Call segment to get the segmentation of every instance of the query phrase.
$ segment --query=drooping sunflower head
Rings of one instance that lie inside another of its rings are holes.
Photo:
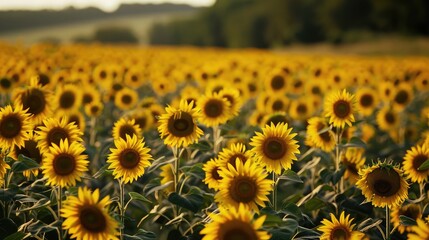
[[[254,148],[251,150],[255,153],[256,157],[261,164],[266,167],[268,172],[273,172],[280,174],[283,169],[290,169],[293,160],[297,160],[296,154],[300,153],[298,144],[294,138],[297,134],[292,132],[291,134],[292,128],[288,128],[288,125],[283,123],[267,125],[262,129],[262,133],[256,131],[256,136],[252,137],[250,144]]]
[[[336,218],[334,214],[330,213],[331,220],[325,219],[322,220],[322,225],[318,227],[318,230],[322,232],[322,235],[320,236],[320,240],[351,240],[354,233],[353,229],[355,225],[356,224],[352,224],[353,218],[350,218],[350,215],[345,215],[345,212],[342,212],[339,219]]]
[[[45,117],[52,115],[52,109],[54,108],[52,98],[52,93],[44,87],[40,86],[33,78],[28,87],[20,88],[15,91],[13,95],[13,101],[18,105],[22,105],[22,109],[26,109],[30,116],[31,121],[35,124],[40,124]]]
[[[411,150],[408,150],[404,158],[403,164],[403,168],[405,173],[412,182],[423,183],[427,181],[429,174],[429,169],[424,170],[420,170],[419,168],[425,161],[429,159],[429,147],[425,144],[421,145],[420,145],[412,147]]]
[[[10,149],[16,146],[20,147],[24,146],[24,142],[29,138],[28,131],[32,130],[32,124],[30,120],[30,117],[26,110],[22,109],[21,105],[17,105],[13,107],[10,104],[0,109],[0,148],[5,149]]]
[[[310,146],[319,148],[326,152],[330,152],[334,149],[336,144],[334,132],[330,129],[325,119],[320,117],[313,117],[308,120],[307,132],[307,136],[306,141]]]
[[[124,140],[126,140],[127,135],[131,137],[135,135],[139,138],[141,137],[142,133],[142,131],[140,127],[136,124],[134,119],[128,119],[122,118],[117,121],[116,121],[112,130],[112,135],[114,140],[118,140],[120,138]]]
[[[354,115],[356,111],[355,97],[344,89],[343,91],[333,92],[327,96],[325,101],[324,106],[325,117],[329,117],[329,123],[335,127],[342,128],[346,125],[351,126],[355,119]]]
[[[77,127],[74,123],[68,123],[66,118],[49,118],[44,120],[42,126],[39,126],[36,132],[36,139],[38,143],[39,148],[42,152],[49,151],[49,147],[54,144],[59,145],[61,140],[67,139],[69,143],[76,142],[76,141],[80,142],[82,141],[81,137],[83,134]]]
[[[220,207],[220,214],[211,214],[210,216],[213,221],[207,224],[204,229],[200,231],[200,234],[205,235],[202,240],[216,240],[220,239],[225,240],[266,240],[270,239],[269,233],[261,229],[262,226],[265,220],[266,216],[264,215],[254,220],[253,217],[254,213],[248,209],[242,204],[235,208],[234,207],[228,208]]]
[[[115,179],[119,179],[125,183],[130,183],[134,181],[139,177],[143,175],[146,167],[150,166],[152,157],[149,153],[150,149],[144,146],[143,140],[134,135],[131,138],[128,134],[125,139],[119,138],[114,141],[115,147],[110,149],[111,153],[109,154],[107,162],[109,165],[108,169],[113,169],[113,175]]]
[[[219,172],[221,179],[219,183],[219,191],[215,197],[215,201],[224,206],[238,207],[240,203],[253,210],[259,212],[258,206],[265,207],[265,201],[269,201],[268,196],[272,188],[272,181],[267,178],[268,174],[264,171],[263,167],[259,166],[255,161],[249,160],[243,163],[237,157],[235,167],[228,163],[228,168],[222,168]]]
[[[233,115],[231,109],[231,105],[228,100],[217,93],[208,93],[203,96],[198,100],[197,105],[198,108],[201,109],[201,116],[199,121],[203,124],[210,127],[215,126],[226,123]]]
[[[61,217],[63,217],[64,221],[62,225],[64,229],[68,230],[72,238],[76,238],[77,240],[90,239],[110,239],[115,240],[119,234],[117,229],[119,224],[109,214],[107,208],[110,202],[109,195],[100,200],[100,194],[98,188],[93,192],[86,187],[82,188],[78,188],[78,196],[68,196],[61,211]]]
[[[246,146],[244,144],[240,143],[235,143],[237,144],[232,144],[231,146],[223,148],[219,153],[218,156],[218,163],[223,167],[227,167],[228,164],[232,164],[235,168],[235,163],[237,158],[241,160],[244,163],[252,157],[252,153],[251,152],[246,150]]]
[[[356,184],[362,191],[367,200],[371,202],[374,207],[387,207],[391,208],[395,206],[401,205],[404,200],[408,197],[408,184],[403,175],[403,171],[399,168],[387,162],[378,162],[372,166],[368,166],[360,170],[359,173],[360,177]]]
[[[345,166],[346,167],[346,171],[344,175],[344,178],[349,180],[352,184],[356,183],[359,179],[359,170],[364,166],[366,158],[363,156],[364,152],[364,149],[362,148],[348,147],[346,151],[342,153],[340,157],[341,161]]]
[[[57,107],[59,110],[66,111],[74,110],[79,108],[82,102],[82,92],[80,91],[79,90],[77,86],[70,84],[68,84],[61,87],[60,86],[55,96],[55,102],[57,103]]]
[[[220,180],[222,180],[222,178],[219,173],[221,170],[221,166],[218,159],[211,159],[203,165],[203,169],[205,173],[205,179],[202,181],[209,186],[208,187],[213,189],[217,191],[219,188]]]
[[[138,100],[138,95],[137,91],[127,87],[124,87],[115,93],[114,98],[115,104],[119,109],[124,110],[129,110],[131,109],[137,104]]]
[[[44,153],[44,157],[42,161],[42,165],[41,167],[43,174],[47,179],[46,184],[53,186],[70,187],[76,185],[76,181],[80,181],[82,176],[88,169],[88,164],[87,155],[83,154],[85,149],[81,143],[77,142],[73,142],[69,143],[68,139],[62,140],[61,138],[59,145],[53,144],[49,147],[49,151]]]
[[[411,226],[406,226],[402,224],[401,223],[400,216],[402,215],[415,220],[420,219],[422,216],[422,211],[419,205],[415,204],[407,204],[409,205],[401,206],[396,206],[392,209],[391,214],[391,220],[395,228],[399,229],[398,230],[401,234],[405,232],[405,231],[410,232],[412,228]]]
[[[197,120],[199,116],[199,108],[194,107],[192,101],[189,105],[186,101],[182,100],[178,109],[170,106],[166,107],[166,113],[161,115],[158,121],[159,125],[158,128],[161,138],[163,138],[165,144],[170,146],[185,147],[193,143],[197,142],[199,138],[203,135],[203,131],[197,126]]]
[[[416,219],[417,225],[413,226],[411,226],[411,231],[409,232],[413,232],[407,235],[407,239],[410,240],[418,240],[429,239],[429,224],[422,219]]]

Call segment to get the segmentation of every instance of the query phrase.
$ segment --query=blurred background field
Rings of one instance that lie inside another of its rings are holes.
[[[304,53],[364,54],[429,55],[429,2],[424,0],[398,1],[382,0],[378,1],[362,0],[305,0],[301,1],[289,0],[269,0],[265,1],[249,0],[220,0],[204,3],[200,1],[183,1],[179,4],[169,3],[153,4],[151,0],[138,3],[126,3],[119,1],[116,9],[102,10],[96,5],[83,8],[77,8],[73,5],[65,5],[66,9],[42,9],[49,0],[39,0],[42,4],[38,9],[27,9],[13,8],[0,5],[0,41],[29,45],[41,41],[60,43],[81,42],[108,42],[135,43],[143,45],[183,45],[210,46],[232,48],[262,48],[275,49],[283,52]]]

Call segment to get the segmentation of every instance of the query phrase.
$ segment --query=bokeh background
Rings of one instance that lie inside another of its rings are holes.
[[[1,0],[0,5],[0,40],[25,45],[41,42],[65,43],[81,42],[133,43],[145,45],[187,45],[235,48],[262,48],[279,49],[283,51],[314,52],[327,52],[375,54],[429,54],[429,1],[424,0],[280,0],[172,0],[168,2],[152,0],[129,1],[111,0],[107,1],[97,0]]]

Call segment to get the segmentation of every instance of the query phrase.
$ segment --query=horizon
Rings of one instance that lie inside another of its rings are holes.
[[[215,0],[34,0],[30,1],[26,0],[8,0],[4,1],[0,1],[0,11],[27,10],[31,11],[48,10],[61,10],[66,9],[71,7],[77,9],[81,9],[90,7],[94,7],[106,12],[113,12],[117,10],[121,4],[159,4],[164,3],[183,4],[187,4],[195,7],[199,7],[210,6],[214,4]]]

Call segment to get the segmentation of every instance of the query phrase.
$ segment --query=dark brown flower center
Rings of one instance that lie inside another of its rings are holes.
[[[241,153],[237,153],[235,154],[230,157],[229,156],[228,163],[229,163],[233,165],[235,168],[236,166],[236,161],[237,157],[242,163],[245,163],[247,160],[246,156],[245,156]]]
[[[387,112],[384,117],[386,122],[389,124],[394,124],[396,122],[396,118],[394,114],[391,112]]]
[[[129,95],[123,95],[121,99],[121,102],[125,104],[130,104],[132,101],[132,97]]]
[[[393,169],[376,168],[372,172],[368,174],[367,179],[368,185],[370,190],[376,195],[384,197],[389,197],[394,195],[398,193],[401,187],[401,178],[397,172]]]
[[[286,116],[279,114],[275,114],[268,118],[265,124],[268,125],[270,125],[272,122],[275,126],[276,125],[279,123],[287,123],[287,119]],[[258,122],[260,122],[259,120]]]
[[[329,129],[328,131],[324,131],[324,132],[319,134],[319,136],[322,140],[323,142],[327,143],[331,142],[332,139],[331,136]]]
[[[74,92],[70,91],[66,91],[61,94],[59,101],[60,108],[64,109],[68,109],[72,107],[75,103],[76,99]]]
[[[264,141],[263,146],[263,151],[264,155],[273,160],[277,160],[282,158],[286,154],[287,150],[286,142],[282,139],[277,137],[269,137]]]
[[[84,94],[83,96],[83,100],[82,100],[84,104],[86,104],[90,103],[94,100],[92,95],[90,94]]]
[[[69,139],[69,135],[67,131],[64,129],[60,127],[54,127],[48,132],[47,137],[48,143],[50,147],[53,144],[59,145],[61,140]]]
[[[11,114],[4,117],[3,118],[0,123],[0,135],[5,138],[12,138],[16,137],[20,134],[22,127],[23,124],[21,120],[18,115],[14,114]]]
[[[211,99],[206,103],[204,107],[204,114],[211,118],[215,118],[221,116],[224,111],[224,109],[223,102],[219,100],[215,99]]]
[[[283,101],[279,100],[275,100],[277,101],[274,101],[272,105],[272,109],[275,111],[279,111],[284,109],[284,105]]]
[[[272,78],[271,83],[271,85],[272,89],[277,90],[281,89],[283,88],[285,84],[285,80],[282,76],[278,75],[276,75]]]
[[[230,104],[232,107],[235,103],[233,96],[232,96],[228,94],[224,94],[222,97],[227,99],[227,100]]]
[[[400,215],[402,215],[406,216],[415,220],[419,218],[421,215],[421,211],[419,206],[414,204],[411,204],[406,206],[401,210],[399,211]]]
[[[36,115],[44,111],[44,110],[46,106],[46,101],[44,93],[38,89],[30,89],[32,90],[25,92],[22,96],[21,100],[22,98],[23,109],[28,109],[28,112],[34,115]]]
[[[214,167],[212,170],[211,174],[214,179],[218,181],[222,179],[223,178],[219,175],[218,171],[220,170],[219,167]]]
[[[132,169],[136,167],[139,164],[140,160],[140,156],[138,152],[136,150],[132,149],[124,149],[120,154],[119,159],[121,166],[127,169]]]
[[[124,87],[122,85],[118,83],[114,83],[112,87],[114,91],[118,91],[122,89]]]
[[[304,104],[299,104],[297,107],[297,112],[300,114],[307,114],[308,110],[307,106]]]
[[[168,131],[173,135],[177,137],[185,137],[190,135],[193,133],[195,124],[192,117],[189,113],[185,112],[182,112],[179,118],[174,118],[172,115],[168,121]]]
[[[9,89],[12,85],[12,83],[10,79],[6,78],[1,78],[0,80],[0,84],[1,88],[5,89]]]
[[[75,170],[76,164],[76,159],[72,155],[65,153],[63,153],[56,156],[55,157],[53,163],[53,167],[56,174],[62,176],[66,176],[70,174]]]
[[[97,114],[99,112],[100,108],[97,106],[91,106],[90,111],[92,114]]]
[[[255,200],[255,198],[257,194],[257,187],[255,181],[247,177],[237,177],[232,181],[230,186],[229,189],[230,195],[233,200],[237,202],[247,203]]]
[[[147,124],[147,118],[144,116],[140,117],[135,118],[135,122],[141,129],[145,129],[145,128]]]
[[[119,137],[125,140],[126,140],[126,135],[130,135],[128,136],[133,137],[133,135],[137,135],[137,134],[134,128],[133,127],[133,126],[126,124],[128,125],[124,125],[120,127],[119,132]]]
[[[44,86],[50,83],[50,80],[48,76],[44,74],[39,74],[38,77],[39,75],[39,79],[38,83],[42,85],[43,86]]]
[[[351,112],[351,108],[350,103],[344,100],[339,100],[335,102],[333,107],[333,111],[336,117],[341,118],[341,119],[345,118],[349,116]]]
[[[348,230],[343,226],[337,226],[331,231],[330,240],[346,240],[350,239],[350,234]]]
[[[106,71],[102,70],[104,71],[100,71],[99,75],[101,79],[105,79],[107,76],[107,75]]]
[[[400,92],[399,90],[395,96],[394,101],[399,104],[405,104],[409,101],[409,97],[408,92],[404,90],[400,90]]]
[[[230,221],[223,223],[220,227],[218,231],[219,231],[219,238],[217,239],[228,240],[257,240],[258,238],[256,233],[252,226],[249,223],[243,222],[239,220],[230,220]]]
[[[365,94],[361,96],[360,101],[360,105],[364,107],[368,107],[372,106],[372,105],[374,101],[374,99],[372,95],[368,94]]]
[[[40,163],[42,159],[40,151],[37,147],[37,142],[36,142],[33,140],[26,140],[25,143],[24,147],[22,147],[20,148],[15,145],[15,151],[18,157],[21,154],[32,159],[38,163]]]
[[[420,154],[416,156],[415,156],[412,161],[412,165],[414,170],[421,172],[426,172],[429,170],[423,170],[421,171],[417,169],[425,162],[425,161],[429,159],[429,156],[421,154]]]
[[[321,94],[321,90],[319,86],[313,86],[311,90],[312,94],[316,95],[320,95]]]
[[[68,121],[69,123],[73,123],[74,124],[78,127],[79,127],[81,123],[80,124],[80,119],[78,115],[71,115],[70,117],[69,115]]]
[[[107,221],[104,215],[101,210],[97,207],[96,206],[86,205],[88,206],[83,206],[81,210],[80,209],[79,220],[84,229],[92,233],[97,233],[102,232],[106,229],[107,225]]]

